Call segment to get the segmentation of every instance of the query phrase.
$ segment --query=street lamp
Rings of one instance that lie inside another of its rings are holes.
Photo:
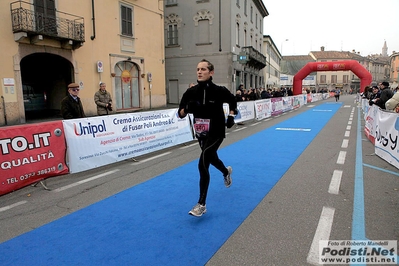
[[[281,50],[281,55],[283,55],[283,43],[289,41],[289,39],[285,39],[285,40],[281,42],[281,47],[280,52]]]

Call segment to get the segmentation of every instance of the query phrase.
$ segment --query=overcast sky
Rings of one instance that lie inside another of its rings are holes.
[[[282,55],[306,55],[311,51],[319,51],[321,46],[324,46],[326,51],[350,51],[354,50],[364,56],[372,54],[381,54],[385,40],[387,43],[389,56],[394,51],[399,52],[399,0],[275,0],[262,0],[269,13],[264,19],[264,26],[263,31],[264,35],[270,35]]]

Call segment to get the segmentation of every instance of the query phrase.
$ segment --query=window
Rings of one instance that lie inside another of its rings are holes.
[[[343,83],[349,83],[349,75],[343,75]]]
[[[240,6],[240,0],[236,0],[236,4],[239,8]]]
[[[256,28],[258,28],[258,22],[257,24],[258,20],[258,14],[255,14],[255,18]]]
[[[120,110],[136,108],[140,107],[140,76],[139,69],[137,65],[129,61],[119,61],[115,66],[114,71],[116,75],[115,78],[115,99],[116,108]]]
[[[133,37],[133,12],[132,8],[127,6],[121,5],[121,34],[126,36],[130,36]]]
[[[177,24],[170,24],[169,26],[168,24],[167,37],[167,45],[170,46],[174,45],[178,45],[178,33]]]
[[[326,75],[320,75],[320,84],[326,84]]]
[[[177,5],[177,0],[166,0],[166,6],[175,5]]]
[[[251,5],[250,10],[250,20],[253,24],[253,8]]]
[[[337,82],[337,75],[331,75],[331,83],[332,83],[336,84]]]
[[[198,38],[197,43],[200,44],[210,44],[210,33],[209,20],[207,19],[203,19],[205,20],[199,20],[198,23],[198,35],[197,33]]]
[[[247,0],[244,0],[244,14],[247,15]]]
[[[236,23],[236,46],[240,47],[239,46],[239,42],[240,28],[239,30],[240,26],[239,23]]]
[[[244,42],[243,46],[246,47],[247,45],[247,32],[248,31],[244,30]]]

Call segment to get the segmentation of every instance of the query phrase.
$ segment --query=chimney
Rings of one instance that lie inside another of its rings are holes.
[[[325,49],[325,47],[323,46],[321,46],[321,51],[324,51]]]

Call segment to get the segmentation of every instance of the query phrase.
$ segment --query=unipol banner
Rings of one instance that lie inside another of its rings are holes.
[[[268,99],[258,100],[254,102],[255,106],[255,115],[257,120],[261,120],[266,118],[271,117],[271,100],[270,98]]]
[[[66,147],[63,129],[61,120],[60,121],[50,122],[27,125],[6,127],[0,129],[0,195],[8,193],[39,181],[49,177],[65,174],[69,171],[65,161]]]
[[[398,143],[399,121],[399,117],[397,113],[383,112],[385,111],[378,110],[377,115],[378,122],[377,123],[375,139],[375,154],[382,158],[399,169],[399,148]]]
[[[67,145],[67,154],[69,161],[70,172],[73,173],[90,169],[156,151],[170,147],[193,140],[192,128],[188,116],[181,120],[177,114],[177,109],[168,109],[166,110],[122,114],[107,116],[93,117],[82,119],[64,120],[63,123],[65,129]]]

